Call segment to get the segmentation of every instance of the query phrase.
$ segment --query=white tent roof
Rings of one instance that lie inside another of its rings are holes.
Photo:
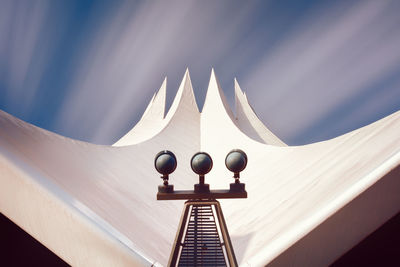
[[[221,201],[238,262],[242,265],[256,266],[294,263],[306,265],[329,264],[368,234],[400,210],[399,182],[400,142],[400,111],[372,124],[330,140],[303,146],[287,146],[263,125],[249,105],[239,86],[235,83],[237,118],[232,114],[213,71],[202,113],[198,111],[188,71],[186,72],[171,108],[164,118],[166,81],[154,96],[139,123],[113,146],[96,145],[66,138],[21,121],[4,112],[0,112],[0,211],[70,264],[84,266],[166,265],[174,238],[183,204],[183,201],[156,201],[157,185],[162,184],[153,164],[155,153],[165,149],[173,151],[178,158],[178,167],[169,179],[176,189],[191,189],[198,179],[191,170],[189,160],[195,152],[206,151],[213,157],[214,167],[205,179],[213,188],[228,188],[232,175],[225,167],[224,160],[227,152],[234,148],[244,149],[250,161],[241,176],[248,192],[248,199]]]

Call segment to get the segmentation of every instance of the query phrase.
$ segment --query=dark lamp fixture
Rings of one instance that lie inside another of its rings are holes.
[[[154,163],[156,170],[161,174],[162,174],[161,178],[163,179],[163,185],[159,187],[159,191],[167,193],[168,192],[173,192],[173,185],[169,185],[168,183],[169,175],[170,174],[175,171],[175,170],[177,166],[177,161],[175,156],[171,151],[165,150],[161,151],[156,155]]]
[[[244,191],[245,184],[241,183],[240,182],[240,172],[244,170],[246,168],[247,164],[247,156],[245,152],[239,149],[232,149],[227,155],[225,159],[225,164],[228,169],[232,172],[234,173],[233,179],[234,178],[236,183],[230,184],[230,190],[233,191]]]
[[[163,184],[158,186],[157,200],[187,200],[184,207],[172,251],[169,259],[168,266],[224,266],[237,267],[238,265],[220,204],[217,199],[247,198],[247,193],[245,189],[245,184],[239,182],[240,172],[244,170],[247,164],[247,156],[241,149],[234,149],[228,153],[225,159],[225,164],[228,169],[234,173],[235,183],[230,183],[230,189],[218,189],[210,190],[209,184],[205,184],[205,175],[210,172],[213,166],[213,161],[210,155],[204,152],[199,152],[193,155],[190,161],[191,168],[199,177],[199,183],[194,185],[194,190],[174,190],[173,185],[168,185],[168,175],[174,171],[177,165],[177,161],[175,156],[172,152],[165,150],[158,153],[155,158],[155,167],[158,172],[162,174]]]
[[[232,149],[227,155],[225,159],[225,164],[228,169],[232,172],[234,173],[234,178],[240,178],[240,174],[239,173],[245,169],[247,165],[247,156],[245,152],[239,149]]]
[[[191,167],[194,172],[199,175],[199,184],[195,184],[194,187],[195,192],[209,192],[209,185],[204,183],[204,175],[211,171],[211,170],[213,166],[213,162],[211,156],[207,153],[203,152],[199,152],[195,154],[194,154],[192,158],[191,159]]]

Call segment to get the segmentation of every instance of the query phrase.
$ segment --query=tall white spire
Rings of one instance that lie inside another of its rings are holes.
[[[230,120],[234,121],[234,116],[228,102],[227,101],[223,91],[216,76],[214,69],[212,67],[209,83],[205,100],[204,105],[202,111],[203,114],[219,112],[215,116],[224,116],[229,115]]]
[[[113,145],[118,146],[131,145],[145,140],[159,132],[173,121],[185,121],[190,118],[196,121],[199,113],[188,69],[186,70],[181,83],[174,100],[164,120],[166,92],[166,86],[167,78],[165,78],[159,90],[153,97],[139,122],[124,136]],[[235,117],[228,103],[216,76],[214,69],[212,68],[209,83],[201,117],[212,117],[214,124],[222,126],[227,122],[231,128],[234,124],[249,137],[257,141],[271,145],[284,146],[286,145],[268,129],[264,125],[258,118],[247,101],[245,94],[241,90],[235,78],[235,93],[237,117]],[[212,130],[203,129],[201,134],[206,136],[211,134]],[[216,127],[210,126],[213,130]],[[237,131],[236,127],[233,131]]]
[[[174,116],[180,116],[180,114],[195,113],[199,113],[198,107],[196,101],[189,73],[189,69],[186,69],[185,73],[176,95],[172,104],[166,116],[167,121],[171,120]]]

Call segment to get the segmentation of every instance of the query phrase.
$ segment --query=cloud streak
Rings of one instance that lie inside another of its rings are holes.
[[[102,144],[111,144],[128,131],[138,121],[148,102],[165,77],[168,76],[167,100],[170,104],[185,70],[189,66],[197,101],[202,106],[211,68],[215,67],[219,79],[229,101],[233,104],[233,78],[237,77],[259,117],[280,137],[289,144],[299,144],[326,139],[371,122],[400,108],[398,81],[389,81],[390,75],[400,71],[400,35],[398,30],[400,5],[395,1],[309,1],[288,5],[279,0],[243,2],[236,1],[116,1],[112,3],[95,2],[88,4],[72,1],[60,4],[49,1],[2,1],[0,13],[0,107],[23,119],[70,137]]]
[[[35,93],[38,89],[38,85],[42,76],[42,71],[47,61],[48,57],[44,52],[47,47],[36,48],[40,42],[40,32],[45,26],[46,13],[48,12],[48,3],[37,1],[32,2],[12,1],[4,1],[1,3],[0,14],[0,72],[2,82],[5,88],[3,89],[4,97],[3,101],[7,101],[17,109],[17,113],[23,113],[30,112]],[[29,85],[30,89],[26,90]]]
[[[89,140],[99,143],[117,138],[121,128],[131,121],[133,116],[137,119],[146,103],[142,99],[147,99],[160,85],[164,75],[172,74],[176,84],[186,67],[200,68],[208,76],[212,64],[216,64],[221,60],[227,46],[235,36],[235,32],[240,29],[240,22],[247,17],[249,11],[254,7],[250,5],[239,12],[236,17],[226,24],[218,24],[220,14],[224,8],[225,3],[219,2],[209,7],[194,1],[176,2],[145,2],[138,6],[134,6],[129,2],[120,7],[104,27],[94,38],[89,56],[81,55],[81,60],[70,88],[70,93],[64,104],[60,114],[59,127],[66,129],[82,129],[93,133]],[[224,29],[218,28],[213,30],[213,26],[222,27],[226,25]],[[94,102],[97,105],[87,105]]]
[[[399,67],[400,59],[400,40],[397,27],[399,20],[394,10],[390,10],[390,2],[364,1],[350,8],[326,9],[316,16],[311,17],[300,24],[295,34],[287,37],[276,49],[269,52],[264,60],[256,67],[257,71],[246,79],[245,83],[250,85],[249,97],[254,103],[256,110],[261,110],[260,115],[276,127],[285,139],[295,139],[297,134],[303,132],[325,118],[325,115],[336,109],[342,102],[364,90],[371,84],[384,77],[386,73]],[[265,88],[262,94],[265,97],[260,97],[260,92],[258,88]]]

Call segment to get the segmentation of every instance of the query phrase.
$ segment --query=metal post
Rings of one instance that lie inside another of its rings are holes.
[[[179,225],[179,229],[178,229],[171,253],[168,265],[169,267],[173,266],[175,267],[176,266],[179,253],[181,245],[181,242],[185,227],[190,207],[190,205],[187,200],[184,206]]]
[[[236,267],[238,266],[237,262],[232,245],[227,227],[220,204],[219,202],[215,200],[215,204],[216,212],[220,227],[226,249],[227,254],[229,263],[230,266],[234,266]]]

